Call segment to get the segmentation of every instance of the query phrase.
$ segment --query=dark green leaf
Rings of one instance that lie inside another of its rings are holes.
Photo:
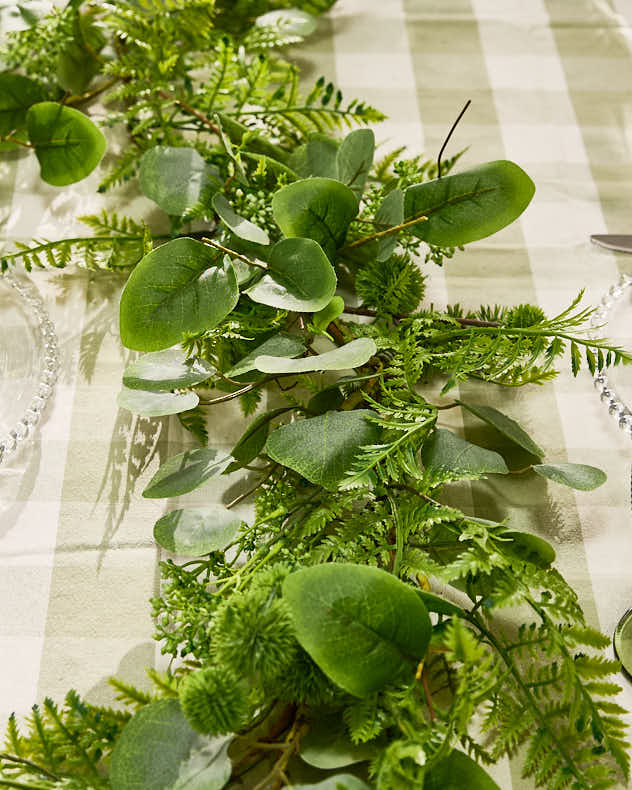
[[[41,102],[31,106],[27,111],[26,120],[29,139],[35,150],[40,166],[42,179],[53,186],[64,186],[81,180],[91,173],[99,163],[105,151],[106,143],[103,134],[85,115],[75,109],[52,102]]]
[[[143,498],[164,498],[178,496],[194,490],[211,478],[220,475],[232,461],[231,456],[220,455],[217,450],[210,448],[201,448],[183,452],[170,458],[160,467],[143,492]]]
[[[352,190],[338,181],[330,178],[316,177],[291,183],[274,194],[272,201],[273,216],[286,237],[304,237],[312,239],[319,243],[331,261],[338,247],[343,244],[350,222],[358,213],[358,202]]]
[[[123,387],[117,399],[118,406],[145,417],[155,417],[175,414],[195,408],[200,400],[194,392],[175,394],[170,392],[150,391]]]
[[[579,490],[588,491],[599,487],[606,481],[607,477],[603,471],[595,467],[581,464],[563,463],[557,464],[545,464],[535,465],[531,468],[538,474],[560,484]]]
[[[132,272],[123,292],[120,305],[120,325],[122,342],[129,348],[147,351],[154,351],[168,348],[182,341],[189,335],[197,334],[216,326],[234,309],[239,297],[235,274],[228,258],[220,261],[216,252],[206,245],[189,238],[178,238],[157,248],[144,257]]]
[[[508,530],[500,536],[504,539],[510,539],[511,542],[503,544],[504,550],[512,554],[517,558],[523,561],[529,562],[541,568],[548,568],[556,560],[556,554],[554,549],[548,541],[529,533],[513,530]]]
[[[373,414],[368,410],[355,410],[338,412],[332,411],[320,416],[297,421],[277,428],[269,437],[266,444],[266,451],[273,460],[296,471],[311,482],[334,491],[344,479],[360,448],[377,442],[380,434],[380,429],[366,418]]]
[[[170,215],[181,216],[198,203],[202,197],[208,197],[220,187],[219,174],[216,168],[208,164],[193,147],[180,147],[154,146],[144,153],[140,161],[139,184],[142,193]]]
[[[344,401],[344,396],[338,386],[334,386],[325,388],[311,397],[307,404],[307,410],[314,415],[320,415],[327,411],[336,410],[341,406]]]
[[[241,360],[225,374],[230,378],[234,378],[245,374],[251,371],[256,370],[255,361],[261,355],[285,357],[294,357],[303,353],[306,348],[302,341],[299,337],[285,333],[278,333],[267,339]]]
[[[466,441],[450,431],[442,428],[437,428],[423,447],[422,454],[423,463],[428,468],[453,472],[463,476],[471,475],[475,477],[491,473],[508,475],[509,471],[503,459],[498,453],[485,449]]]
[[[314,371],[335,370],[345,370],[359,367],[363,365],[375,354],[377,349],[374,341],[369,338],[359,338],[323,354],[311,355],[298,359],[291,359],[274,356],[258,356],[255,361],[255,366],[259,371],[270,374],[285,373],[301,373]]]
[[[473,404],[459,401],[460,405],[465,408],[480,419],[493,427],[516,444],[534,456],[541,458],[544,456],[544,452],[521,427],[519,424],[509,417],[492,407],[478,404]]]
[[[358,201],[362,198],[368,175],[372,165],[375,147],[375,138],[372,130],[365,128],[353,130],[344,138],[337,152],[337,163],[338,179],[352,189]]]
[[[333,563],[304,568],[287,577],[283,585],[283,596],[289,605],[298,641],[320,667],[336,684],[355,696],[364,697],[400,680],[411,678],[417,665],[424,657],[431,634],[431,624],[425,606],[412,588],[385,571],[366,566]]]
[[[213,206],[221,221],[236,235],[241,238],[256,244],[264,245],[268,245],[270,241],[267,232],[248,220],[236,213],[226,198],[220,193],[216,193],[213,198]]]
[[[375,221],[379,230],[384,230],[387,228],[381,226],[393,227],[404,223],[404,193],[398,188],[388,194],[378,209],[375,216]],[[377,261],[386,261],[393,253],[397,244],[397,233],[382,238],[378,243]]]
[[[308,764],[324,770],[330,770],[372,759],[379,752],[379,747],[374,743],[368,743],[354,744],[347,733],[344,721],[339,713],[329,715],[321,714],[313,721],[309,731],[301,742],[300,757]]]
[[[581,367],[581,354],[577,345],[573,340],[570,346],[572,374],[576,377]]]
[[[288,411],[288,407],[280,407],[265,413],[259,416],[252,422],[231,451],[231,456],[238,461],[240,466],[245,466],[258,457],[265,446],[269,431],[271,421],[279,415]]]
[[[187,357],[180,348],[171,348],[163,351],[153,352],[142,356],[137,360],[128,365],[123,374],[123,384],[130,389],[156,390],[169,390],[193,386],[211,377],[215,372],[215,368],[203,359],[195,357]]]
[[[432,766],[424,781],[424,790],[467,790],[502,790],[480,766],[464,753],[458,750],[453,750],[448,756]]]
[[[439,179],[406,188],[404,200],[406,221],[423,214],[429,219],[411,227],[412,232],[430,244],[442,246],[458,246],[489,236],[514,221],[525,209],[533,196],[535,188],[533,183],[526,173],[514,163],[504,160],[487,163],[455,175],[445,176]]]
[[[189,726],[176,699],[160,699],[145,706],[136,713],[125,727],[112,752],[110,778],[112,790],[191,790],[222,790],[230,778],[232,766],[226,750],[234,736],[202,737]]]
[[[309,238],[288,238],[280,241],[272,248],[268,265],[269,274],[265,274],[259,281],[244,292],[254,301],[274,307],[301,312],[314,312],[322,309],[330,302],[335,292],[337,281],[334,270],[319,244]]]
[[[201,556],[214,551],[221,551],[227,547],[236,536],[242,521],[239,517],[221,505],[212,505],[206,507],[182,509],[171,511],[157,521],[154,527],[154,537],[157,543],[168,551],[183,556]]]
[[[42,101],[43,97],[42,88],[35,82],[22,75],[6,72],[0,74],[0,137],[4,137],[13,131],[23,129],[26,124],[26,114],[29,107]]]

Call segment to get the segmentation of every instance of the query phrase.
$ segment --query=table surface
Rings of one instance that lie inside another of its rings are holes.
[[[461,166],[507,157],[519,163],[536,182],[536,196],[521,220],[490,239],[471,245],[443,268],[431,267],[427,299],[437,305],[536,302],[548,312],[559,312],[584,287],[588,303],[596,303],[621,272],[632,273],[632,259],[591,246],[589,233],[632,232],[632,28],[632,0],[341,0],[299,53],[306,80],[324,74],[338,82],[347,97],[364,98],[384,110],[390,119],[376,128],[384,153],[400,144],[433,157],[466,98],[473,103],[450,143],[452,153],[469,145]],[[24,715],[45,694],[59,699],[72,686],[97,703],[113,700],[106,679],[113,674],[144,685],[144,667],[162,661],[152,631],[148,599],[158,591],[160,551],[151,539],[153,522],[168,508],[183,502],[217,501],[225,494],[218,484],[170,502],[142,499],[140,492],[161,461],[192,443],[175,420],[148,420],[117,409],[116,398],[126,357],[116,329],[119,282],[114,276],[74,270],[33,275],[56,323],[62,352],[62,375],[35,444],[0,472],[0,725],[12,710]],[[558,551],[558,566],[578,592],[589,620],[609,635],[632,600],[632,512],[630,506],[630,443],[596,397],[588,372],[574,380],[566,369],[551,385],[515,390],[463,386],[525,424],[552,460],[594,464],[606,470],[609,482],[593,493],[575,492],[538,481],[515,485],[490,480],[467,489],[468,505],[479,517],[502,518],[548,538]],[[71,189],[57,190],[40,183],[33,157],[0,160],[0,208],[6,240],[73,235],[80,229],[73,217],[109,206],[141,216],[157,214],[127,190],[97,196],[98,173]],[[239,411],[232,403],[217,407],[210,420],[210,445],[228,449],[240,433]],[[503,790],[533,787],[519,778],[519,767],[504,761],[494,773]],[[476,425],[455,414],[466,436],[476,438]],[[632,687],[626,684],[622,703],[632,710]],[[233,493],[246,483],[223,480]]]

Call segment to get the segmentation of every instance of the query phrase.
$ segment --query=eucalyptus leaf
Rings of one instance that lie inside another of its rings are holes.
[[[308,356],[298,359],[291,359],[274,356],[260,355],[255,360],[255,366],[259,371],[270,374],[291,373],[302,373],[314,371],[337,370],[345,370],[362,366],[376,353],[377,349],[374,341],[369,338],[359,338],[332,350],[321,354]]]
[[[428,611],[447,616],[464,616],[464,610],[460,607],[446,599],[440,596],[425,590],[417,589],[416,591]]]
[[[225,374],[230,378],[234,378],[245,374],[256,369],[255,361],[259,356],[264,355],[277,357],[294,357],[303,353],[306,348],[301,339],[297,336],[286,333],[278,333],[269,338],[259,345],[250,353],[242,359]]]
[[[467,403],[463,401],[459,401],[460,405],[469,411],[483,421],[492,426],[509,439],[532,455],[541,458],[544,456],[544,452],[521,427],[518,423],[498,410],[492,407],[484,405]]]
[[[157,390],[169,390],[193,386],[211,377],[215,372],[215,368],[209,363],[203,359],[195,357],[187,357],[180,348],[172,348],[161,351],[155,352],[144,355],[127,366],[123,374],[123,384],[130,389]]]
[[[372,165],[375,148],[375,139],[373,131],[367,128],[361,128],[353,131],[346,136],[340,145],[337,154],[337,176],[340,181],[350,187],[359,202],[363,194],[367,178]]]
[[[58,84],[65,90],[78,94],[83,93],[94,77],[99,71],[101,66],[98,54],[104,46],[106,42],[105,36],[99,26],[95,25],[92,21],[93,14],[89,12],[84,14],[77,14],[73,26],[74,37],[58,54],[56,75]]]
[[[558,464],[544,464],[534,465],[532,468],[536,473],[555,482],[578,490],[587,491],[595,489],[601,486],[607,479],[607,475],[600,469],[589,465],[568,463],[560,463]]]
[[[412,677],[418,664],[424,657],[431,634],[431,624],[425,606],[412,588],[387,572],[373,567],[339,563],[328,563],[301,569],[289,575],[283,583],[283,597],[289,607],[298,641],[323,671],[339,686],[354,696],[363,697],[382,690],[388,685]]]
[[[221,455],[216,449],[208,448],[200,448],[186,451],[170,458],[159,468],[143,492],[143,498],[165,498],[179,496],[194,490],[210,479],[219,476],[233,460],[230,455]]]
[[[383,743],[377,744],[373,742],[356,744],[352,742],[347,732],[346,724],[340,715],[336,713],[327,715],[319,712],[318,718],[314,720],[306,736],[301,740],[300,757],[308,764],[323,770],[331,770],[371,759],[375,757]]]
[[[536,189],[529,176],[517,165],[505,159],[487,163],[467,171],[408,187],[404,196],[405,219],[409,220],[420,215],[427,216],[427,221],[411,226],[410,230],[429,244],[444,246],[458,246],[490,236],[514,221],[526,209]]]
[[[339,296],[334,296],[330,302],[321,310],[314,313],[313,320],[314,327],[320,330],[325,331],[330,323],[340,316],[344,311],[345,306],[343,298]]]
[[[105,152],[106,142],[102,133],[88,117],[73,108],[52,102],[40,102],[31,106],[27,111],[26,118],[29,139],[34,149],[40,165],[42,179],[53,186],[64,186],[82,180],[95,169]]]
[[[281,33],[305,37],[313,33],[316,29],[317,25],[317,21],[314,16],[297,8],[288,8],[271,11],[259,16],[255,20],[255,25],[261,27],[271,27]]]
[[[422,450],[422,457],[424,465],[429,468],[439,470],[444,470],[456,473],[460,476],[472,476],[476,477],[490,473],[507,475],[509,471],[502,457],[497,453],[478,446],[461,438],[447,429],[437,428],[425,444]]]
[[[201,556],[214,551],[223,551],[235,537],[243,520],[222,505],[213,505],[204,507],[181,509],[169,512],[157,521],[154,527],[154,537],[157,543],[168,551],[183,556]]]
[[[245,466],[259,456],[266,443],[270,427],[270,422],[279,415],[288,411],[288,407],[279,407],[260,415],[252,422],[233,448],[230,455],[239,462],[237,466]]]
[[[320,416],[297,421],[277,428],[268,438],[265,449],[268,455],[275,461],[294,470],[313,483],[335,491],[350,469],[361,447],[376,443],[380,435],[379,428],[366,418],[374,414],[369,410],[348,411],[332,411]]]
[[[344,395],[338,386],[332,386],[323,389],[311,397],[307,404],[307,409],[310,414],[319,415],[331,410],[338,410],[344,401]]]
[[[268,245],[270,242],[267,232],[253,223],[237,214],[223,194],[217,192],[212,199],[213,207],[222,222],[236,235],[241,238],[256,244],[264,245]]]
[[[179,238],[162,245],[146,255],[132,271],[122,295],[120,305],[120,326],[122,343],[129,348],[146,351],[156,351],[171,347],[182,341],[189,335],[197,334],[216,326],[234,309],[239,297],[236,277],[228,258],[220,259],[216,252],[207,245],[189,238]]]
[[[336,249],[343,244],[350,223],[358,213],[358,202],[354,193],[350,188],[334,179],[321,177],[314,177],[291,183],[277,191],[272,198],[272,207],[274,218],[286,237],[305,237],[318,242],[331,261],[335,255]]]
[[[138,790],[143,787],[155,790],[222,790],[230,778],[232,767],[227,751],[233,735],[207,738],[200,735],[190,727],[176,699],[160,699],[144,706],[136,712],[124,728],[113,750],[110,765],[110,781],[112,790]]]
[[[556,552],[549,542],[537,536],[530,533],[513,530],[508,530],[503,532],[501,538],[508,539],[512,542],[504,545],[505,550],[512,554],[517,558],[526,562],[529,562],[541,568],[549,568],[556,559]]]
[[[271,249],[268,265],[268,272],[256,283],[245,291],[253,301],[281,309],[303,312],[313,312],[321,310],[330,302],[335,292],[337,281],[335,272],[323,250],[318,243],[309,238],[288,238],[280,241]]]
[[[380,230],[384,230],[388,227],[393,227],[404,223],[404,194],[401,189],[396,188],[386,196],[377,211],[375,217],[376,224]],[[378,244],[377,261],[385,261],[391,257],[397,245],[397,234],[394,233],[379,240]]]
[[[340,142],[323,134],[316,134],[311,137],[308,142],[296,148],[288,160],[288,165],[302,178],[307,178],[311,176],[319,176],[334,179],[338,178],[337,154]]]
[[[117,399],[118,406],[145,417],[156,417],[177,414],[195,408],[199,402],[199,398],[195,392],[176,393],[133,389],[124,386]]]
[[[423,786],[425,790],[476,790],[502,790],[479,765],[463,752],[455,749],[448,756],[432,766],[431,770],[426,774]]]
[[[8,72],[0,73],[0,137],[4,137],[14,130],[20,130],[25,127],[27,110],[31,106],[42,101],[44,97],[43,92],[38,83],[24,76]]]
[[[329,777],[317,783],[294,785],[295,790],[371,790],[370,786],[356,776],[349,774],[339,774]]]
[[[155,146],[144,153],[140,161],[139,184],[142,193],[170,215],[181,216],[198,203],[203,196],[208,197],[220,187],[219,172],[216,168],[208,164],[194,148],[184,147]]]

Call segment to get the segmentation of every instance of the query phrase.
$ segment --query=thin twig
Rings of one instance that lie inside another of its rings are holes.
[[[44,767],[26,758],[20,757],[3,752],[0,752],[0,760],[3,760],[25,765],[32,768],[48,778],[56,781],[60,781],[61,777],[53,773]]]
[[[420,222],[427,221],[428,217],[422,214],[407,221],[362,238],[342,247],[341,252],[352,249],[393,234]]]
[[[456,127],[471,103],[469,98],[465,105],[454,122],[440,150],[438,155],[437,162],[438,178],[441,179],[441,161],[442,155]]]
[[[207,237],[202,237],[201,241],[229,255],[242,261],[247,264],[267,271],[267,267],[263,264],[252,260],[224,246],[218,242]]]
[[[258,481],[255,485],[237,497],[225,506],[228,510],[247,498],[266,482],[278,466],[278,464],[274,464],[265,476]]]
[[[220,130],[218,126],[200,112],[190,105],[180,99],[176,99],[164,91],[159,91],[159,95],[166,100],[172,100],[174,104],[187,113],[194,116],[201,122],[217,134],[220,134]]]

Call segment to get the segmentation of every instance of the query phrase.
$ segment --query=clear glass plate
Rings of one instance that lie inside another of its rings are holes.
[[[48,316],[43,302],[32,282],[23,276],[17,276],[8,272],[0,276],[0,465],[32,435],[44,409],[53,392],[58,370],[57,340],[54,327]]]

